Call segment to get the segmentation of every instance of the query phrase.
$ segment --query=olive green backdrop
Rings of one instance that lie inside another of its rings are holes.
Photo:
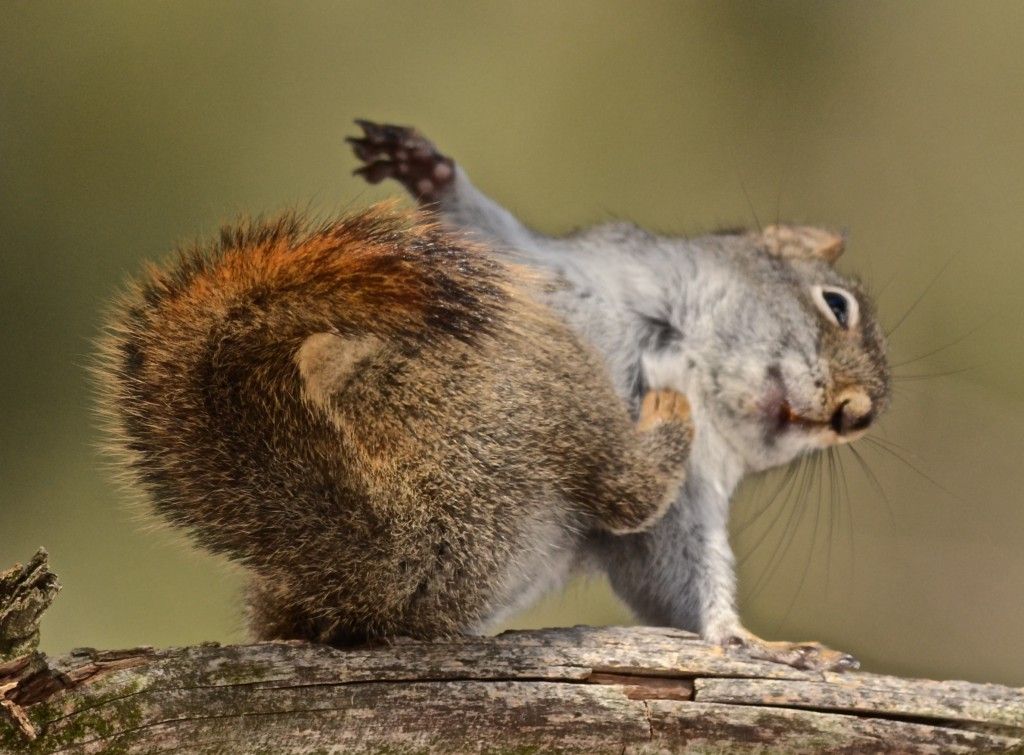
[[[462,162],[479,185],[535,226],[554,233],[617,215],[673,234],[782,218],[848,228],[851,240],[842,267],[860,273],[879,293],[900,373],[894,408],[869,441],[857,444],[868,471],[846,450],[839,465],[808,470],[759,514],[782,476],[748,485],[735,514],[743,615],[755,630],[772,637],[820,639],[860,655],[868,669],[1024,684],[1024,338],[1024,44],[1024,3],[615,2],[59,3],[7,1],[0,14],[0,565],[27,558],[44,543],[66,587],[44,623],[44,648],[55,653],[77,645],[176,644],[242,638],[238,593],[242,575],[150,523],[111,483],[100,462],[85,370],[104,303],[140,264],[239,215],[297,206],[323,213],[396,194],[397,186],[366,187],[349,175],[355,163],[342,142],[356,116],[416,124]],[[600,580],[580,583],[515,620],[516,626],[631,620]]]

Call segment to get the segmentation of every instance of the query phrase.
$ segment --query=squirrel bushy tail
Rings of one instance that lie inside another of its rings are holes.
[[[291,540],[292,506],[302,499],[304,507],[336,485],[338,433],[325,415],[317,415],[305,401],[295,355],[310,334],[331,332],[343,337],[376,336],[410,350],[431,339],[480,339],[503,313],[503,269],[464,243],[455,243],[419,214],[401,214],[384,205],[311,230],[299,216],[288,214],[271,223],[222,230],[218,244],[183,251],[169,268],[150,267],[143,279],[132,284],[110,318],[100,371],[104,385],[103,403],[130,472],[151,493],[158,512],[175,524],[190,528],[203,545],[257,565],[270,543],[254,543],[253,521],[285,547]],[[308,490],[295,489],[299,467],[312,485]],[[280,500],[289,503],[274,516],[272,509]]]
[[[540,581],[593,521],[610,529],[635,529],[655,516],[679,481],[689,436],[681,422],[666,422],[640,444],[599,363],[564,326],[531,300],[512,269],[478,247],[441,231],[423,215],[380,206],[313,228],[294,215],[222,233],[219,243],[182,252],[171,266],[150,269],[115,308],[101,353],[101,398],[122,463],[165,520],[188,530],[204,546],[249,566],[255,575],[251,596],[253,625],[259,637],[298,637],[335,642],[386,634],[438,635],[470,629],[521,597],[525,582]]]

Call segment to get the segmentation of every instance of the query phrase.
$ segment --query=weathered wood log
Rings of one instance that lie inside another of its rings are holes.
[[[61,587],[56,577],[49,569],[47,552],[41,547],[25,567],[18,563],[12,568],[0,573],[0,661],[21,658],[35,651],[39,640],[39,622],[42,615],[52,602]],[[8,679],[0,671],[0,720],[5,720],[21,734],[31,739],[35,737],[36,731],[21,707],[11,701],[7,695],[14,690],[17,683]]]
[[[61,586],[55,575],[49,570],[48,555],[42,547],[25,566],[18,564],[0,574],[0,661],[20,656],[35,650],[38,644],[40,618],[53,601]]]
[[[815,673],[733,657],[685,632],[656,628],[596,628],[576,627],[429,643],[403,642],[381,647],[341,650],[298,642],[115,651],[80,650],[49,664],[39,653],[0,666],[0,682],[9,702],[24,712],[39,736],[31,742],[12,726],[0,725],[0,750],[33,752],[144,752],[182,750],[190,752],[516,752],[559,751],[601,753],[680,751],[893,752],[998,752],[1024,749],[1024,690],[991,685],[910,680],[864,673]]]
[[[670,629],[575,627],[428,643],[404,641],[384,646],[340,650],[301,642],[113,651],[79,650],[52,662],[36,651],[0,664],[0,701],[7,721],[0,720],[0,752],[69,753],[186,751],[191,752],[566,752],[613,753],[773,751],[792,752],[1024,752],[1024,689],[960,682],[912,680],[862,673],[815,673],[731,655],[685,632]],[[51,592],[43,552],[24,571],[45,594]]]

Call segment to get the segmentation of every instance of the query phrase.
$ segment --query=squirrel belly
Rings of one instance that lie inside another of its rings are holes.
[[[185,251],[169,266],[152,268],[118,303],[109,324],[97,373],[114,452],[161,517],[191,533],[201,545],[247,566],[253,576],[250,597],[252,629],[258,638],[301,638],[338,644],[389,635],[438,636],[477,629],[574,561],[589,531],[638,532],[657,518],[679,491],[691,435],[684,399],[663,398],[635,428],[597,357],[531,293],[537,283],[480,246],[443,232],[423,215],[379,206],[313,228],[296,216],[222,232],[219,243]]]

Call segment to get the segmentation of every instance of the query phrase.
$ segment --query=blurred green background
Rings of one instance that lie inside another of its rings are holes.
[[[104,305],[129,271],[238,215],[296,206],[324,213],[398,193],[395,185],[368,188],[348,174],[356,164],[342,142],[356,116],[415,124],[463,163],[478,185],[536,227],[556,233],[617,215],[665,232],[691,233],[726,224],[795,220],[848,228],[851,238],[843,266],[862,275],[878,292],[899,374],[895,406],[870,441],[857,444],[866,469],[846,450],[833,471],[823,464],[770,501],[781,474],[748,484],[734,513],[743,616],[754,630],[771,637],[822,640],[857,654],[873,670],[1024,684],[1024,337],[1024,44],[1024,4],[1017,2],[515,2],[260,3],[6,2],[0,11],[0,356],[0,566],[26,559],[44,543],[66,588],[44,621],[44,649],[56,653],[77,645],[116,646],[241,639],[238,573],[149,522],[111,483],[100,462],[85,369]],[[519,626],[631,620],[600,579],[579,582],[514,621]]]

